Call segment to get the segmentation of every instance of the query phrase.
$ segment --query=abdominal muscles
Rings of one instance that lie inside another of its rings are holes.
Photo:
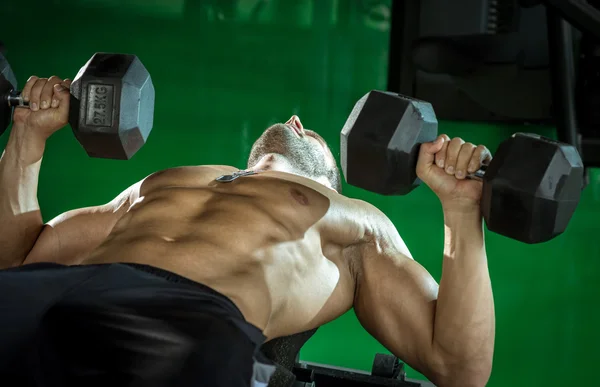
[[[199,188],[165,187],[144,194],[116,224],[108,238],[85,260],[84,264],[118,262],[128,262],[152,265],[178,274],[211,287],[229,297],[240,309],[248,321],[264,330],[267,336],[289,334],[318,325],[329,319],[329,313],[323,311],[335,293],[347,281],[340,281],[341,276],[348,276],[339,261],[335,263],[323,255],[323,229],[329,204],[327,198],[304,186],[282,182],[254,184],[247,179],[243,184]]]

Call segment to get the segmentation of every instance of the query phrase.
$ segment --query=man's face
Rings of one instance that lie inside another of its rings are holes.
[[[290,166],[294,173],[311,178],[317,178],[323,176],[329,177],[331,173],[335,172],[339,173],[334,157],[323,138],[311,130],[305,129],[297,116],[293,116],[284,124],[276,124],[268,128],[254,144],[251,150],[248,162],[248,168],[254,167],[266,154],[274,154],[283,156]]]

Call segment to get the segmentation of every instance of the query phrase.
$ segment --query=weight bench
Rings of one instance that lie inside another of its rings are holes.
[[[377,386],[396,387],[433,387],[434,385],[429,382],[420,381],[406,378],[404,364],[399,359],[392,355],[380,354],[375,355],[371,373],[364,371],[309,362],[299,361],[299,352],[303,345],[313,336],[317,329],[304,332],[272,340],[264,344],[261,348],[262,353],[275,364],[276,369],[267,387],[373,387]]]

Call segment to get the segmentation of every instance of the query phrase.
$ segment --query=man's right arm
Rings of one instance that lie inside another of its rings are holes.
[[[104,240],[119,219],[139,196],[139,189],[143,180],[129,187],[111,201],[102,205],[71,210],[59,215],[44,225],[37,198],[37,186],[40,167],[44,147],[43,143],[38,143],[34,137],[21,138],[22,128],[18,125],[13,125],[11,136],[0,162],[0,247],[0,269],[38,262],[55,262],[65,264],[78,264],[80,258],[97,246]]]
[[[17,266],[23,262],[35,243],[43,227],[43,222],[37,198],[38,177],[44,149],[44,141],[27,133],[27,129],[23,123],[15,123],[12,128],[6,148],[0,160],[0,268],[5,268]]]
[[[56,77],[42,78],[31,76],[22,90],[22,99],[30,104],[30,108],[15,108],[13,116],[13,125],[7,145],[0,159],[0,269],[21,265],[34,245],[43,228],[42,217],[37,198],[37,191],[39,172],[46,141],[53,133],[66,126],[68,119],[71,81]]]
[[[69,90],[71,81],[56,77],[42,78],[32,76],[23,88],[22,96],[25,101],[29,102],[30,108],[16,108],[13,115],[13,125],[6,148],[0,159],[0,269],[36,262],[56,262],[64,264],[78,264],[83,256],[102,242],[110,232],[118,220],[128,209],[139,196],[139,190],[143,180],[131,186],[111,201],[103,205],[72,210],[58,216],[46,224],[43,223],[37,197],[38,178],[46,141],[53,133],[66,126],[68,119],[70,96]]]

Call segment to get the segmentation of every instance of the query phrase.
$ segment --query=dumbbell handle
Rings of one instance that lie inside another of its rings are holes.
[[[29,102],[23,100],[21,91],[13,90],[12,90],[8,92],[8,93],[4,98],[9,107],[29,107]]]
[[[487,165],[482,165],[480,168],[480,169],[473,173],[468,175],[467,178],[481,181],[483,178],[488,167]]]

